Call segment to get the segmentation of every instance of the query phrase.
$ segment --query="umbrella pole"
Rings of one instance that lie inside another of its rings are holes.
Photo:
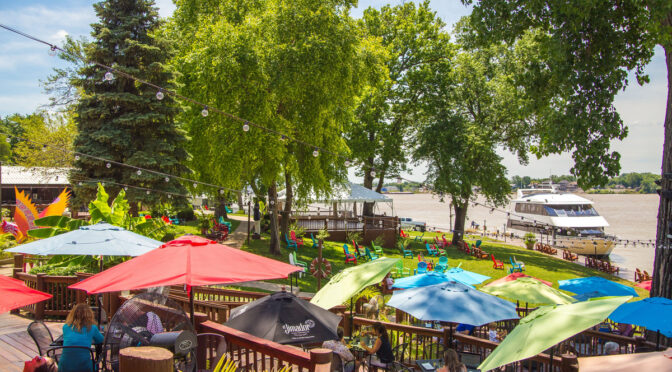
[[[189,299],[190,315],[193,326],[196,327],[194,315],[194,306],[193,291],[191,287],[188,288],[189,292]]]
[[[353,322],[354,317],[353,316],[353,300],[351,296],[350,301],[350,336],[352,339],[354,327]]]
[[[659,351],[660,332],[661,331],[657,330],[656,337],[656,351]]]
[[[550,354],[550,359],[549,372],[552,372],[553,368],[553,363],[554,351],[554,347],[551,347]]]
[[[98,308],[97,317],[97,322],[99,327],[101,326],[102,314],[102,302],[100,296],[102,295],[98,294],[96,296],[96,301],[99,303],[95,304]],[[100,262],[99,267],[100,268],[99,272],[103,272],[103,257],[101,254],[100,258]]]

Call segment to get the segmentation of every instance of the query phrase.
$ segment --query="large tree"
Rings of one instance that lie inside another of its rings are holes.
[[[169,89],[173,74],[165,68],[168,47],[165,42],[152,36],[151,32],[160,24],[153,0],[108,0],[93,5],[99,22],[92,25],[93,42],[84,45],[84,52],[87,63],[72,82],[78,88],[79,98],[76,105],[76,119],[78,135],[75,141],[75,151],[85,154],[117,162],[174,175],[184,174],[187,170],[182,164],[188,156],[184,148],[186,140],[185,134],[173,120],[179,109],[167,93],[163,99],[158,101],[155,89],[122,76],[105,79],[107,71],[94,63],[100,63]],[[181,194],[187,192],[178,180],[153,174],[109,163],[80,155],[71,174],[72,180],[91,179],[133,185],[166,192]],[[149,206],[168,201],[168,194],[160,192],[146,192],[132,188],[126,192],[133,213],[139,202]],[[95,183],[84,182],[80,185],[73,183],[77,202],[87,201],[96,196]],[[120,190],[120,186],[108,183],[107,190],[114,194]]]
[[[546,59],[539,66],[539,77],[542,73],[548,76],[540,80],[530,75],[529,84],[536,84],[542,91],[550,89],[557,91],[567,109],[547,115],[545,130],[541,132],[536,150],[539,155],[573,150],[575,164],[572,171],[582,186],[605,184],[608,176],[618,175],[620,155],[609,150],[609,142],[613,137],[622,138],[626,133],[626,129],[613,105],[615,95],[626,87],[628,70],[635,70],[640,84],[649,80],[642,70],[654,54],[654,46],[659,45],[664,48],[668,74],[668,91],[664,130],[664,143],[662,165],[662,189],[659,209],[652,295],[672,298],[672,252],[669,226],[672,219],[672,110],[672,2],[665,0],[582,1],[578,0],[547,1],[537,0],[481,0],[476,2],[472,16],[482,41],[515,40],[531,29],[540,30],[543,34],[541,47],[548,51]]]
[[[174,63],[180,73],[181,92],[200,101],[247,120],[250,124],[215,114],[202,117],[202,107],[189,108],[184,115],[192,141],[192,167],[200,177],[234,188],[250,185],[257,191],[267,190],[271,220],[271,252],[279,253],[277,193],[280,183],[300,196],[313,192],[323,194],[345,179],[344,159],[332,154],[348,155],[348,150],[342,135],[346,123],[350,121],[355,98],[363,79],[360,72],[365,71],[366,45],[361,45],[354,22],[347,13],[354,1],[334,0],[317,2],[305,0],[287,2],[278,0],[260,1],[247,0],[235,2],[182,0],[178,1],[173,21],[165,31],[175,42],[177,52]],[[258,128],[256,123],[273,131]],[[318,146],[319,150],[306,144]]]
[[[29,167],[72,167],[74,159],[72,152],[74,139],[76,135],[76,128],[71,112],[50,113],[46,112],[42,112],[24,117],[18,117],[14,119],[23,127],[22,139],[15,144],[14,151],[17,165]]]
[[[450,58],[449,35],[444,31],[445,25],[429,7],[429,0],[418,5],[409,2],[396,6],[387,5],[378,10],[371,8],[365,9],[361,24],[367,36],[379,39],[386,53],[384,62],[387,69],[380,71],[388,74],[385,78],[373,80],[362,96],[356,112],[356,118],[348,130],[347,137],[365,187],[380,192],[386,177],[397,176],[405,167],[408,160],[408,139],[420,108],[419,98],[423,95],[422,86],[416,81],[431,64]],[[373,215],[372,204],[365,203],[363,215]]]

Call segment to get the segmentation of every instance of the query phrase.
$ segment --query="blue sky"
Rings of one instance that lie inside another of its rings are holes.
[[[651,83],[641,88],[633,78],[628,88],[616,97],[616,108],[629,128],[629,135],[623,142],[615,141],[611,146],[622,154],[622,172],[643,171],[659,173],[662,158],[663,128],[667,92],[666,81],[666,70],[662,48],[658,47],[654,58],[645,71],[650,75]],[[41,89],[40,80],[45,80],[53,68],[64,65],[58,58],[49,56],[47,47],[4,30],[0,29],[0,111],[2,116],[14,113],[31,113],[49,101]],[[60,44],[66,34],[77,37],[81,35],[89,36],[91,23],[96,21],[92,6],[95,1],[72,0],[22,0],[18,1],[0,1],[0,23],[10,26],[50,42]],[[501,152],[510,175],[527,175],[540,178],[549,174],[568,174],[572,164],[571,156],[567,154],[531,161],[527,167],[520,166],[514,156]],[[457,0],[433,0],[430,5],[447,24],[452,25],[458,18],[471,12]],[[387,3],[396,4],[402,1],[359,1],[359,7],[352,12],[357,17],[361,15],[362,10],[370,6],[379,7]],[[157,2],[161,16],[168,17],[175,7],[170,0],[161,0]],[[420,164],[404,177],[422,181],[425,168]]]

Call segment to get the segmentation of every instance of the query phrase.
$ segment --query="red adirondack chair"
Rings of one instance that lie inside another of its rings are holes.
[[[408,234],[403,231],[403,229],[400,229],[400,235],[402,238],[406,238],[411,237]]]
[[[357,264],[357,260],[354,254],[350,253],[349,253],[347,244],[345,244],[344,243],[343,248],[345,259],[345,263],[352,262],[355,264]]]
[[[493,263],[493,268],[496,269],[504,269],[504,265],[502,261],[495,259],[494,254],[491,254],[492,259]]]
[[[303,243],[304,245],[303,239],[297,239],[297,237],[295,231],[291,230],[293,231],[290,231],[290,239],[296,243],[298,248],[298,246],[303,246]]]

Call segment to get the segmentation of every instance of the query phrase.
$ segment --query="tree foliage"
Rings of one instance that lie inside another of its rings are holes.
[[[76,135],[76,126],[73,119],[72,112],[60,112],[54,113],[40,112],[29,116],[14,118],[22,127],[21,140],[16,142],[13,149],[15,164],[27,167],[72,167],[74,160],[72,153],[74,139]]]
[[[337,0],[314,2],[305,0],[288,2],[276,0],[261,2],[251,0],[232,2],[179,0],[173,19],[164,32],[175,42],[176,54],[173,62],[179,73],[180,92],[249,121],[249,131],[244,131],[242,122],[213,114],[203,117],[201,113],[202,107],[188,107],[182,117],[192,139],[189,149],[193,157],[190,164],[200,179],[239,189],[249,183],[257,192],[266,189],[274,193],[281,178],[301,197],[313,192],[323,194],[345,179],[343,160],[331,154],[348,155],[348,149],[342,135],[345,125],[351,120],[354,101],[361,87],[362,75],[367,69],[367,57],[372,51],[358,39],[356,25],[347,13],[353,1]],[[283,138],[280,134],[321,147],[317,157],[313,155],[314,148]],[[275,132],[268,132],[258,128],[255,122]],[[275,216],[277,204],[270,210]]]
[[[175,175],[184,174],[187,170],[181,163],[186,161],[187,154],[184,148],[186,140],[184,133],[173,121],[178,110],[170,95],[158,101],[155,89],[119,75],[110,81],[104,81],[106,70],[92,63],[102,63],[160,86],[170,88],[170,82],[173,76],[164,64],[168,57],[166,43],[150,34],[159,24],[157,13],[152,1],[144,0],[130,2],[123,0],[108,0],[94,5],[99,21],[92,25],[93,41],[84,45],[84,54],[88,63],[79,70],[79,74],[71,83],[78,88],[79,99],[76,106],[76,119],[78,135],[75,141],[75,150],[82,153],[123,163]],[[179,194],[187,192],[175,178],[166,182],[162,176],[114,165],[109,167],[102,161],[83,156],[75,162],[76,169],[70,174],[73,180],[89,179],[109,181]],[[150,206],[167,200],[167,194],[160,192],[147,193],[137,189],[130,189],[127,195],[133,208],[140,202]],[[81,185],[73,184],[76,197],[75,203],[91,199],[95,194],[95,187],[86,182]],[[113,185],[108,187],[114,193],[120,190],[121,186]]]

